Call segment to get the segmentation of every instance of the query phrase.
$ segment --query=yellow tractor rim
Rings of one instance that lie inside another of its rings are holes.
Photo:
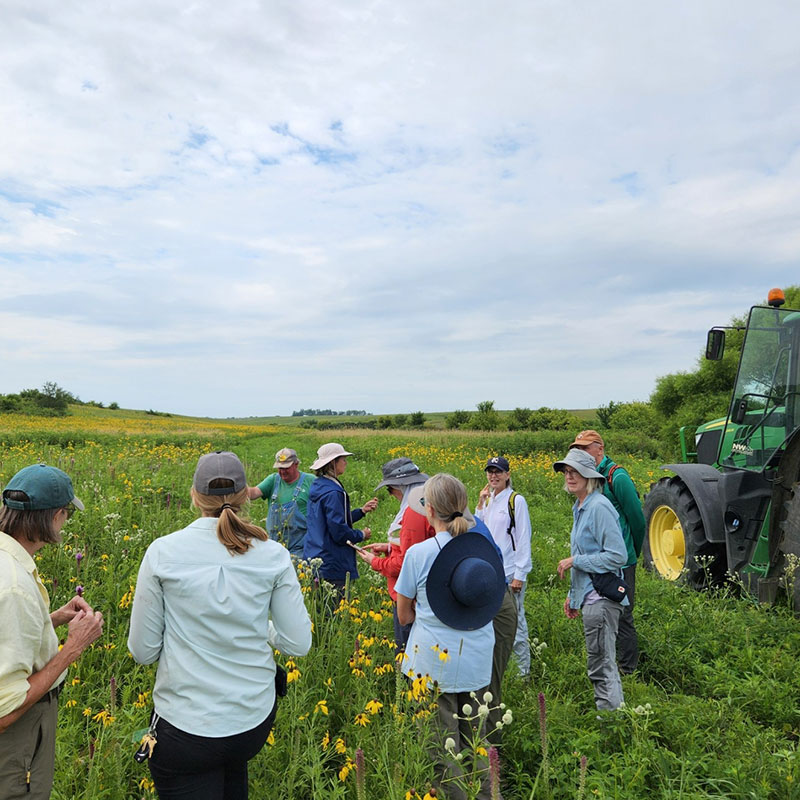
[[[682,526],[674,510],[668,506],[663,505],[656,508],[650,519],[649,530],[649,542],[652,559],[656,569],[661,576],[669,580],[677,580],[683,570],[685,562],[685,541]]]

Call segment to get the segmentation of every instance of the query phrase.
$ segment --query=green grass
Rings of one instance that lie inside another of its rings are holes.
[[[510,666],[503,697],[515,716],[503,739],[503,796],[509,800],[577,797],[580,757],[588,759],[585,797],[641,799],[797,798],[800,778],[797,743],[800,732],[800,627],[787,609],[762,607],[729,593],[701,594],[665,582],[642,570],[638,571],[636,617],[644,660],[638,673],[623,680],[628,710],[597,720],[586,670],[581,622],[567,620],[561,608],[567,587],[554,576],[556,562],[567,554],[572,504],[549,465],[558,452],[526,450],[527,435],[442,432],[316,432],[287,427],[265,435],[227,430],[182,437],[178,433],[88,436],[69,445],[45,435],[24,440],[7,436],[0,467],[3,482],[18,469],[41,458],[68,470],[87,508],[68,523],[62,548],[44,548],[38,562],[57,607],[82,583],[87,599],[106,614],[105,636],[70,670],[59,719],[55,799],[151,797],[146,770],[133,762],[132,732],[146,726],[154,669],[134,665],[126,650],[130,593],[143,552],[152,539],[186,525],[194,516],[187,493],[198,454],[221,446],[233,448],[243,458],[251,484],[269,474],[276,449],[294,446],[307,467],[320,444],[334,437],[355,453],[342,480],[357,505],[372,496],[384,460],[408,452],[426,472],[450,471],[465,481],[473,503],[483,482],[482,464],[501,442],[519,449],[511,456],[516,489],[527,496],[532,513],[534,565],[526,598],[530,635],[547,646],[535,649],[531,682],[522,682]],[[373,573],[358,579],[355,605],[330,621],[315,614],[315,645],[308,657],[294,660],[301,674],[280,706],[274,741],[251,764],[251,797],[356,798],[355,772],[344,770],[361,747],[364,752],[366,798],[404,798],[410,787],[424,795],[432,776],[425,719],[413,719],[428,706],[406,699],[393,673],[375,671],[391,661],[391,623],[381,582]],[[627,466],[642,493],[658,473],[658,461],[612,453]],[[384,494],[369,523],[378,537],[395,514],[395,504]],[[539,693],[547,707],[548,781],[544,780],[539,722]],[[265,517],[265,503],[250,506],[255,521]],[[93,717],[105,710],[115,719],[107,727]],[[383,704],[377,713],[365,711],[371,699]],[[370,717],[365,728],[354,721],[360,712]],[[109,681],[113,675],[118,687],[113,705]],[[74,551],[86,554],[79,565]],[[328,715],[318,708],[325,699]]]

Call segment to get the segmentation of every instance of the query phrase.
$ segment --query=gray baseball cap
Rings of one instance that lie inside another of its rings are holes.
[[[200,456],[193,479],[193,487],[199,494],[220,496],[230,494],[235,494],[245,489],[247,485],[244,467],[236,454],[229,451],[218,451]],[[212,489],[209,484],[218,479],[229,481],[231,485]]]

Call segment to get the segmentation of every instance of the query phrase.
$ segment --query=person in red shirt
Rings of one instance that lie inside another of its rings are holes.
[[[425,483],[429,476],[421,472],[417,466],[410,458],[400,457],[385,463],[382,467],[383,479],[376,488],[387,487],[388,493],[400,502],[400,508],[389,528],[386,542],[377,542],[368,545],[357,553],[373,569],[386,577],[388,591],[394,604],[393,614],[395,641],[398,653],[404,651],[412,625],[400,625],[397,615],[395,584],[400,572],[405,554],[409,547],[436,534],[424,516],[408,506],[408,495],[410,490]]]

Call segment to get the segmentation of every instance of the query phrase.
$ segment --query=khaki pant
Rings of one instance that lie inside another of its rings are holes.
[[[58,705],[57,698],[48,693],[0,736],[0,797],[4,800],[49,800],[54,776],[55,745]]]

